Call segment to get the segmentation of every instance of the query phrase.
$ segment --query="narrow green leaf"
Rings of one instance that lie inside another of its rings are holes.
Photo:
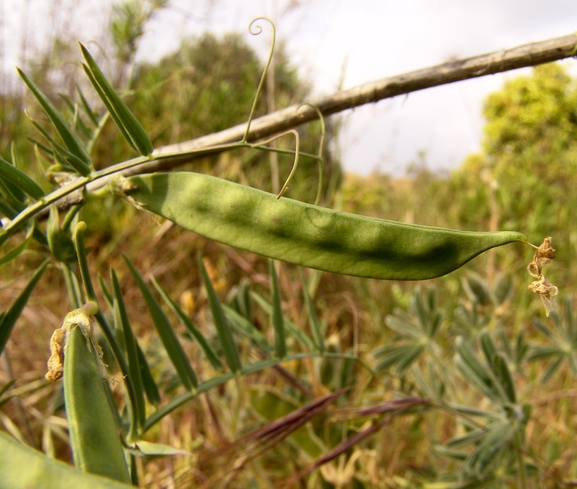
[[[111,280],[114,293],[114,305],[113,309],[116,326],[122,330],[125,344],[129,374],[126,380],[132,383],[135,395],[135,401],[131,407],[133,417],[128,438],[130,440],[140,434],[144,424],[146,412],[145,411],[144,390],[141,377],[136,340],[129,321],[125,303],[122,294],[119,281],[113,269],[111,269]]]
[[[516,404],[516,396],[514,383],[505,358],[501,354],[497,353],[494,357],[494,364],[495,372],[503,388],[509,402]]]
[[[247,336],[264,352],[271,355],[274,350],[263,334],[245,317],[232,308],[222,303],[222,307],[226,317],[229,321],[229,323],[236,327],[241,333]]]
[[[77,86],[77,90],[84,110],[88,116],[95,127],[98,127],[99,123],[99,118],[97,114],[93,111],[79,86]]]
[[[286,340],[281,300],[274,260],[269,260],[271,291],[271,298],[273,309],[272,321],[275,335],[275,347],[276,353],[279,358],[283,358],[287,355]]]
[[[471,367],[470,364],[465,361],[462,356],[458,355],[454,361],[457,368],[465,380],[467,381],[482,394],[495,402],[499,403],[501,399],[495,392],[492,385],[489,385],[482,379],[478,375]]]
[[[100,475],[129,484],[130,479],[115,418],[105,392],[97,363],[94,345],[90,339],[84,336],[80,327],[75,325],[69,331],[64,360],[64,393],[70,438],[75,466],[86,472]]]
[[[115,122],[122,134],[125,139],[135,151],[139,152],[139,151],[134,142],[119,118],[118,114],[114,110],[114,108],[106,96],[105,92],[102,89],[96,80],[93,74],[87,66],[83,64],[83,68],[90,81],[106,108],[108,112]]]
[[[212,314],[214,323],[218,334],[227,364],[232,371],[236,373],[240,372],[242,367],[239,355],[232,333],[228,324],[221,305],[205,267],[201,256],[199,254],[198,260],[202,278],[206,291]]]
[[[76,274],[73,270],[70,264],[63,263],[61,266],[61,270],[65,281],[66,287],[69,297],[70,302],[74,310],[81,307],[84,302],[81,288],[80,283]]]
[[[16,379],[13,379],[6,383],[5,386],[0,389],[0,397],[4,395],[5,392],[9,389],[16,383]]]
[[[11,400],[13,396],[7,396],[9,397],[1,398],[0,399],[0,407],[2,406]]]
[[[450,439],[446,444],[447,447],[454,448],[462,447],[468,445],[472,443],[477,443],[485,438],[487,431],[486,429],[477,429],[469,432],[464,435]]]
[[[47,260],[38,268],[28,283],[8,310],[4,312],[4,316],[0,321],[0,354],[3,352],[14,326],[19,318],[34,288],[42,276],[48,264]]]
[[[305,279],[304,274],[301,267],[300,271],[301,275],[301,279],[304,297],[310,325],[311,327],[313,337],[318,350],[321,352],[324,352],[325,348],[323,335],[322,335],[320,323],[317,315],[311,298],[308,292]]]
[[[140,368],[141,377],[145,393],[148,400],[152,405],[157,406],[161,403],[161,398],[159,390],[157,385],[152,376],[148,363],[142,350],[137,342],[137,350]]]
[[[555,337],[552,330],[539,318],[534,318],[533,322],[534,326],[538,328],[541,332],[542,333],[550,339],[554,341],[555,341]]]
[[[18,212],[26,207],[26,194],[17,187],[11,184],[6,180],[0,177],[0,194],[4,196],[6,201],[9,206],[13,208]]]
[[[453,403],[448,403],[448,406],[458,412],[466,416],[477,416],[492,419],[494,420],[501,419],[503,415],[502,412],[498,412],[490,411],[479,408],[469,406],[465,406]]]
[[[284,324],[287,330],[302,344],[310,351],[315,350],[315,345],[312,339],[307,335],[300,329],[291,321],[284,317]],[[251,290],[251,296],[259,305],[266,313],[272,317],[273,311],[273,306],[261,296],[257,293]]]
[[[2,479],[0,483],[3,487],[13,489],[97,489],[134,489],[133,486],[104,477],[86,473],[76,468],[50,457],[15,440],[5,433],[0,432],[0,472]]]
[[[491,386],[492,384],[491,379],[487,371],[487,368],[481,364],[471,349],[462,338],[457,338],[456,344],[456,348],[457,352],[465,363],[466,363],[478,379],[482,382],[487,386]]]
[[[98,281],[104,298],[107,304],[110,309],[113,309],[113,304],[114,300],[111,292],[102,275],[98,273]]]
[[[27,137],[27,138],[30,142],[34,144],[35,154],[39,160],[43,165],[46,168],[50,164],[46,165],[45,163],[49,163],[38,157],[40,156],[40,150],[41,150],[47,155],[51,157],[52,155],[52,149],[39,141],[36,139],[31,137]]]
[[[375,371],[379,372],[385,370],[389,367],[401,361],[409,355],[412,350],[413,343],[408,344],[404,344],[396,346],[395,345],[383,347],[375,351],[372,355],[376,358],[381,360],[379,362],[375,367]]]
[[[13,397],[12,395],[8,396],[2,397],[15,383],[17,379],[13,379],[7,383],[4,387],[0,388],[0,407],[9,401]],[[2,320],[2,317],[0,314],[0,324]]]
[[[81,221],[76,226],[73,237],[78,261],[82,283],[84,288],[86,300],[97,302],[96,294],[92,282],[87,259],[87,254],[84,243],[84,232],[87,226],[85,222]]]
[[[81,50],[87,65],[83,65],[86,71],[90,72],[89,78],[94,87],[98,92],[114,120],[125,135],[128,134],[128,139],[131,143],[143,156],[147,156],[151,154],[153,150],[153,146],[146,132],[136,118],[128,108],[120,96],[116,93],[104,75],[87,49],[80,43]]]
[[[73,114],[73,126],[75,131],[79,131],[87,138],[91,137],[91,132],[86,125],[82,119],[79,115],[79,104],[70,97],[62,93],[58,95],[64,101]]]
[[[181,322],[196,341],[203,351],[214,368],[220,371],[223,369],[222,365],[216,353],[194,323],[190,319],[172,299],[161,285],[157,281],[153,276],[151,278],[152,283],[170,308],[178,317]]]
[[[6,217],[7,217],[11,219],[17,215],[19,213],[12,206],[3,199],[0,199],[0,213]],[[3,193],[0,190],[0,197],[4,197]]]
[[[485,435],[482,441],[471,454],[468,458],[465,464],[465,468],[469,467],[483,474],[489,463],[497,454],[500,448],[509,444],[514,432],[514,427],[510,422],[498,421],[489,426],[489,429],[485,431]]]
[[[145,300],[156,328],[177,373],[182,383],[188,390],[192,390],[196,388],[198,383],[195,373],[177,337],[172,328],[168,319],[141,276],[128,257],[123,256]]]
[[[404,311],[396,307],[394,311],[395,315],[388,315],[385,319],[385,324],[390,328],[404,337],[409,336],[416,340],[420,339],[423,335],[423,331],[418,327],[413,324],[414,318]]]
[[[412,363],[416,361],[423,352],[425,348],[423,344],[419,343],[415,343],[413,344],[407,345],[408,347],[404,355],[398,360],[396,367],[396,372],[401,373],[409,367]]]
[[[185,450],[172,447],[168,445],[141,440],[136,442],[135,442],[133,446],[129,446],[128,449],[132,455],[143,457],[160,457],[180,455],[192,456],[193,454]]]
[[[480,336],[481,345],[483,352],[488,364],[495,370],[495,357],[498,353],[495,345],[487,331],[483,331]]]
[[[560,367],[563,362],[565,358],[565,356],[563,355],[559,355],[547,368],[543,374],[541,378],[541,383],[546,383],[554,374]]]
[[[4,265],[15,259],[17,257],[27,248],[34,234],[35,224],[29,227],[24,240],[17,246],[1,257],[0,258],[0,266]]]
[[[82,160],[56,142],[44,128],[34,120],[30,118],[30,120],[39,132],[45,137],[52,147],[52,151],[53,155],[56,159],[60,158],[60,160],[65,166],[75,170],[83,176],[87,176],[90,172],[90,168],[86,169],[85,164]]]
[[[71,130],[61,114],[33,81],[23,72],[17,68],[18,73],[39,102],[55,127],[60,136],[69,150],[81,163],[77,169],[81,175],[86,176],[91,173],[92,162],[83,145]]]
[[[31,197],[39,201],[45,194],[41,187],[33,180],[15,166],[0,158],[0,176],[8,181]]]

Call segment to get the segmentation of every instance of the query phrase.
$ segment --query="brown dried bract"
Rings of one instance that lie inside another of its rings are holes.
[[[50,347],[51,355],[47,363],[48,371],[45,376],[46,380],[56,381],[63,377],[64,355],[64,343],[66,331],[63,327],[59,329],[55,330],[50,340]]]
[[[50,345],[51,355],[47,363],[48,371],[45,376],[46,380],[56,381],[63,377],[64,361],[64,350],[66,343],[67,335],[71,327],[79,327],[82,333],[88,340],[88,348],[90,352],[94,348],[96,355],[96,359],[100,374],[103,378],[107,378],[105,365],[102,360],[103,356],[103,352],[100,346],[94,340],[90,323],[90,314],[94,313],[93,309],[98,306],[88,303],[81,308],[73,311],[67,314],[61,327],[55,330],[50,341]]]
[[[543,267],[555,259],[555,251],[551,245],[551,237],[544,239],[542,244],[537,249],[533,257],[533,261],[527,265],[527,270],[531,276],[537,279],[541,279],[543,272]],[[535,269],[535,272],[531,271]]]
[[[543,273],[543,268],[555,258],[555,251],[551,245],[552,237],[547,237],[536,251],[532,261],[527,267],[528,273],[537,280],[533,281],[529,286],[529,290],[534,293],[538,294],[541,298],[545,308],[547,317],[555,307],[554,297],[558,294],[558,288],[546,279]]]

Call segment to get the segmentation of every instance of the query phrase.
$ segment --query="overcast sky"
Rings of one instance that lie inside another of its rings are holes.
[[[254,17],[264,14],[276,20],[278,39],[285,40],[293,63],[297,64],[303,77],[314,81],[315,95],[326,95],[336,91],[342,78],[344,88],[440,63],[454,57],[467,57],[577,32],[577,0],[292,0],[172,0],[170,8],[162,13],[151,23],[140,48],[139,59],[154,60],[177,48],[180,38],[208,30],[218,33],[233,31],[244,33],[250,45],[264,55],[268,48],[268,33],[255,37],[248,35],[247,26]],[[346,124],[341,146],[344,168],[349,171],[364,174],[377,170],[400,175],[409,163],[416,160],[419,152],[424,152],[431,168],[454,169],[468,153],[478,150],[482,135],[482,102],[488,93],[501,87],[505,79],[520,75],[519,70],[426,90],[345,112]],[[97,36],[108,14],[112,0],[59,0],[57,10],[50,12],[47,0],[0,0],[3,20],[2,50],[5,70],[17,62],[22,49],[20,40],[23,32],[27,32],[30,46],[38,45],[51,33],[64,29],[72,29],[84,43]],[[574,59],[563,62],[575,75],[577,64]]]

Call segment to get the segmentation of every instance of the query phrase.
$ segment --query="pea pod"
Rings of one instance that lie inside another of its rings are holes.
[[[517,232],[469,232],[407,224],[332,210],[285,198],[278,199],[272,194],[211,176],[189,172],[172,172],[136,176],[127,178],[130,188],[124,193],[145,209],[160,215],[187,229],[219,242],[279,260],[325,271],[370,278],[397,280],[423,280],[441,276],[453,271],[488,249],[514,242],[527,242],[526,236]]]
[[[74,462],[76,466],[87,472],[100,475],[126,483],[131,483],[116,422],[105,392],[103,383],[107,381],[101,377],[97,363],[94,347],[78,326],[70,326],[68,343],[65,350],[64,365],[64,395]]]

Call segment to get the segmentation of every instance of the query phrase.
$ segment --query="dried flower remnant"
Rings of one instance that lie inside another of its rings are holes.
[[[94,348],[97,355],[97,362],[101,376],[106,378],[106,365],[102,362],[103,354],[102,349],[93,339],[89,315],[93,307],[93,303],[88,303],[82,308],[73,311],[67,314],[61,327],[55,330],[50,341],[50,347],[51,355],[47,363],[48,371],[45,376],[46,380],[56,381],[62,378],[64,365],[64,350],[67,343],[68,333],[72,327],[77,326],[88,340],[89,348]]]
[[[541,298],[544,305],[547,317],[556,306],[554,298],[558,293],[558,288],[546,279],[543,273],[543,268],[555,258],[555,251],[551,245],[552,237],[547,237],[537,249],[532,261],[527,267],[528,272],[535,280],[528,287],[531,292],[538,294]]]
[[[55,330],[50,340],[50,347],[51,355],[47,363],[48,371],[45,376],[46,380],[56,381],[63,377],[64,351],[64,346],[66,331],[62,328],[60,328]]]

